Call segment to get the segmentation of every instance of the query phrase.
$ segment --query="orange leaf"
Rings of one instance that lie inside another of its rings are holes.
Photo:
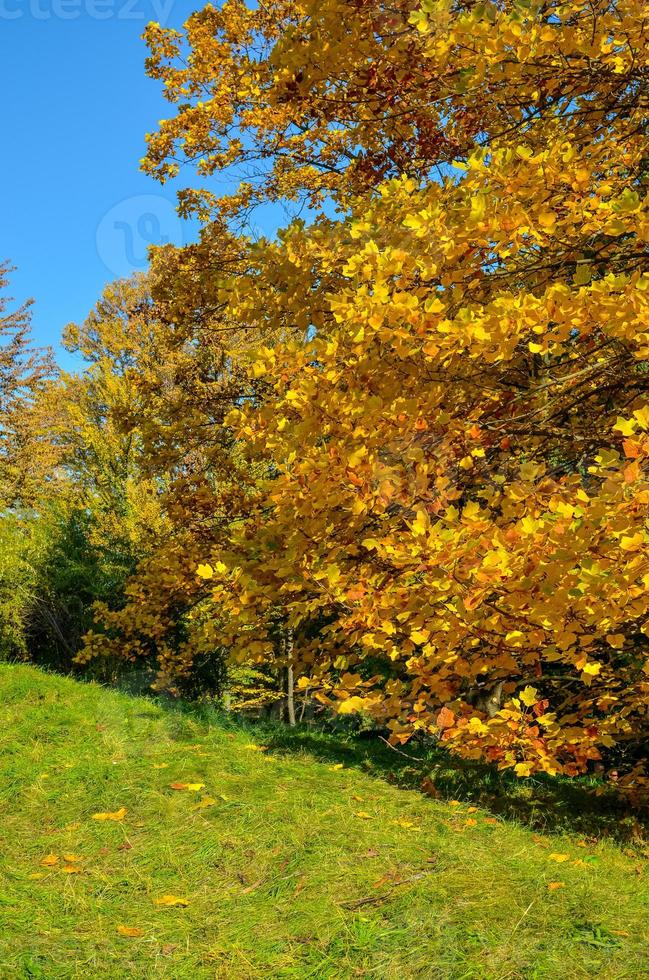
[[[437,726],[442,729],[451,728],[455,723],[455,715],[447,707],[442,708],[437,717],[436,722]]]
[[[548,883],[547,887],[549,891],[553,891],[565,887],[565,883],[560,881],[554,881]]]
[[[263,880],[264,879],[260,879],[242,890],[242,894],[246,894],[251,892],[257,888],[262,884]]]
[[[53,866],[57,864],[59,860],[58,856],[54,854],[47,854],[39,863],[43,866]]]

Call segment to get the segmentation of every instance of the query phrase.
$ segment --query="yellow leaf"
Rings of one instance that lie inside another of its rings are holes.
[[[61,867],[61,872],[68,874],[80,874],[82,869],[78,865],[72,864],[67,864]]]
[[[57,864],[59,860],[58,856],[55,854],[48,854],[39,862],[43,866],[53,866]]]
[[[63,855],[63,859],[68,863],[74,864],[80,862],[83,858],[73,853],[67,853]]]
[[[536,689],[530,686],[527,686],[517,695],[525,706],[530,707],[537,703],[539,699]]]
[[[124,817],[128,811],[126,807],[121,807],[120,809],[114,812],[104,812],[93,814],[92,819],[100,821],[120,821],[124,819]]]
[[[173,782],[169,784],[169,788],[179,791],[198,791],[203,788],[204,788],[205,784],[203,783],[193,783]]]
[[[118,935],[126,937],[133,938],[140,937],[144,935],[144,931],[137,927],[128,926],[124,925],[118,925],[116,931]]]
[[[620,546],[623,550],[630,551],[637,551],[642,547],[644,540],[642,533],[638,532],[632,536],[622,536],[620,542]]]
[[[352,814],[356,817],[362,819],[372,819],[371,815],[364,811],[359,811]]]
[[[344,768],[344,764],[340,763],[333,765],[329,767],[330,771],[335,771],[340,770]]]
[[[560,881],[552,881],[554,882],[549,882],[547,886],[548,890],[553,891],[565,887],[565,883]]]
[[[189,901],[184,898],[172,895],[164,895],[154,900],[155,905],[169,907],[177,907],[175,906],[185,907],[189,905]]]
[[[152,767],[159,770],[162,769],[167,768],[169,767],[169,763],[162,762],[164,763],[154,763]]]
[[[540,213],[538,217],[539,226],[547,230],[552,230],[556,223],[556,215],[551,211],[547,210]]]
[[[196,570],[196,573],[199,578],[206,580],[213,579],[214,571],[211,565],[207,564],[199,564]]]
[[[568,854],[556,853],[552,853],[548,855],[548,859],[554,861],[558,863],[562,863],[568,861],[570,858]]]
[[[194,811],[199,810],[210,807],[216,804],[216,800],[212,797],[206,796],[200,801],[196,804],[190,808]]]

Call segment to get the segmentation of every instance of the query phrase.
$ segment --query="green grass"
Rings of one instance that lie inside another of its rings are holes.
[[[625,850],[611,840],[585,842],[573,834],[540,834],[482,808],[432,799],[391,784],[369,768],[365,751],[342,747],[343,768],[336,768],[333,740],[239,727],[215,714],[179,710],[20,666],[0,666],[1,857],[0,862],[0,977],[91,978],[406,978],[481,980],[648,977],[649,973],[649,874],[639,850]],[[92,814],[128,808],[123,821],[96,821]],[[187,899],[187,907],[161,907],[155,900],[169,894]],[[65,874],[63,854],[78,854],[80,874]],[[205,783],[200,791],[170,789],[170,782]],[[142,929],[142,937],[119,936],[119,925]],[[53,867],[40,864],[50,853],[60,859]],[[193,809],[208,794],[214,805]],[[565,886],[550,891],[547,884],[559,881]],[[559,864],[550,854],[569,855]]]

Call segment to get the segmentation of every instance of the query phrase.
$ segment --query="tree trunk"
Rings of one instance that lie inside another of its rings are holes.
[[[286,641],[285,648],[287,659],[287,698],[288,720],[290,726],[295,728],[296,722],[294,696],[294,675],[292,662],[293,646],[293,634],[292,629],[288,627],[286,633]]]

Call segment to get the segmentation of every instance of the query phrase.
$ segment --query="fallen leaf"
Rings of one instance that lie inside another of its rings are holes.
[[[449,805],[453,807],[461,806],[461,802],[457,800],[451,800],[450,802],[449,800]]]
[[[621,930],[609,930],[615,935],[617,935],[623,937],[629,937],[630,935],[631,934],[627,931]]]
[[[162,955],[167,956],[172,955],[174,951],[178,948],[176,944],[166,944],[161,947],[161,951]]]
[[[246,894],[251,892],[257,888],[262,884],[263,880],[264,879],[260,879],[242,890],[242,894]]]
[[[80,828],[81,824],[78,822],[74,823],[67,824],[64,828],[64,830],[69,831],[74,831]]]
[[[554,891],[559,889],[565,887],[565,883],[560,881],[554,881],[548,883],[547,887],[549,891]]]
[[[340,770],[344,768],[344,765],[341,763],[337,764],[335,764],[329,767],[330,771],[335,771]]]
[[[495,818],[491,817],[486,817],[488,818],[484,818],[484,823],[491,825],[498,825],[499,821]]]
[[[28,875],[28,878],[32,880],[37,880],[46,877],[45,873],[43,872],[33,872]]]
[[[164,762],[162,763],[154,763],[152,767],[154,769],[161,770],[169,767],[169,763]]]
[[[133,845],[127,840],[122,843],[123,844],[118,845],[118,850],[121,851],[127,851],[132,849]]]
[[[374,882],[372,886],[374,888],[379,888],[388,882],[392,880],[394,876],[393,873],[387,872],[389,873],[384,874],[381,878]]]
[[[103,856],[110,854],[110,849],[107,847],[103,847],[101,848],[100,848],[98,853]]]
[[[77,863],[83,860],[81,857],[73,853],[64,853],[63,856],[64,861],[72,864]]]
[[[469,818],[464,822],[464,827],[472,827],[477,825],[477,820],[473,818]]]
[[[565,862],[569,860],[569,855],[565,854],[557,853],[552,853],[548,855],[548,859],[556,862],[561,863]]]
[[[478,808],[474,806],[471,806],[467,808],[467,813],[471,814],[472,813],[478,812]]]
[[[39,862],[43,866],[53,866],[57,864],[59,860],[58,856],[55,854],[48,854]]]
[[[189,905],[189,901],[187,899],[172,895],[164,895],[154,900],[154,905],[170,907],[178,906],[185,907]]]
[[[215,805],[217,801],[213,797],[206,796],[201,800],[197,803],[192,806],[191,809],[193,811],[201,810]]]
[[[140,937],[144,935],[144,931],[140,928],[131,926],[123,925],[118,925],[116,931],[120,936],[128,937],[133,938]]]
[[[367,858],[374,858],[379,856],[379,852],[375,849],[370,848],[363,856]]]
[[[177,791],[198,791],[203,788],[204,788],[205,784],[203,783],[190,783],[174,782],[169,784],[170,788]]]
[[[412,822],[404,818],[401,818],[396,820],[390,821],[394,824],[404,829],[418,832],[422,829]]]
[[[126,807],[122,807],[118,810],[113,812],[105,812],[93,814],[92,819],[100,821],[120,821],[124,819],[124,817],[128,811]]]
[[[299,894],[304,888],[306,884],[306,879],[307,878],[303,877],[298,880],[294,890],[294,894]]]
[[[351,798],[353,800],[359,802],[363,802],[364,798],[358,795],[354,794],[353,794]]]
[[[82,870],[78,865],[72,864],[67,864],[62,866],[61,871],[67,874],[80,874]]]
[[[371,815],[368,813],[364,811],[359,811],[352,814],[356,817],[362,819],[372,819]]]

